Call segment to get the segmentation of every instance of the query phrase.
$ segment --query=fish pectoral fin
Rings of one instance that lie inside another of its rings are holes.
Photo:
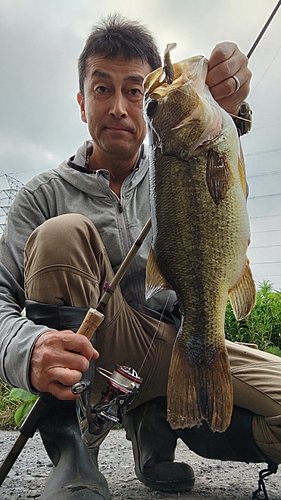
[[[233,175],[225,155],[220,154],[216,151],[212,149],[209,149],[207,157],[206,180],[209,192],[212,198],[216,205],[219,205],[225,197],[227,192],[234,184]]]
[[[215,348],[211,351],[194,351],[194,346],[190,349],[185,345],[183,340],[177,337],[174,347],[171,361],[168,381],[167,400],[167,412],[168,420],[172,429],[189,428],[200,425],[202,420],[206,420],[210,428],[215,432],[224,432],[230,423],[233,407],[233,393],[231,376],[228,356],[225,347],[223,343]]]
[[[169,284],[163,277],[159,269],[153,249],[151,248],[149,253],[146,270],[146,301],[161,290],[164,289],[169,289],[171,288]]]
[[[253,277],[248,259],[247,259],[244,271],[241,278],[235,286],[229,292],[229,298],[233,311],[236,320],[240,320],[244,318],[249,315],[253,308],[255,304],[256,300],[256,289]]]

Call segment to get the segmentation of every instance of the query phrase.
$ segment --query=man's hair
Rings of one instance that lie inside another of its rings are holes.
[[[132,21],[125,18],[119,14],[112,14],[105,18],[102,18],[100,23],[94,26],[91,33],[86,41],[84,48],[78,60],[79,90],[83,96],[84,90],[84,83],[86,75],[87,65],[87,59],[94,55],[100,55],[108,59],[115,59],[120,57],[125,60],[138,59],[149,64],[152,71],[161,66],[161,60],[156,43],[153,36],[145,26],[136,21]]]

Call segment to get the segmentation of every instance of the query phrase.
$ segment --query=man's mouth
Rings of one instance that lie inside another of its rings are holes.
[[[119,132],[131,133],[133,132],[131,128],[122,126],[110,125],[106,125],[104,128],[110,131],[118,133]]]
[[[131,132],[131,130],[124,128],[108,127],[105,128],[111,131],[116,132],[118,133],[119,132]]]

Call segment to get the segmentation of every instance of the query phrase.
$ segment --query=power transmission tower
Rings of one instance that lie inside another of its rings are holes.
[[[23,185],[23,183],[17,179],[8,174],[4,174],[9,187],[0,191],[0,203],[1,203],[0,208],[3,213],[0,213],[0,235],[4,230],[5,226],[7,217],[10,207],[16,196],[18,192]],[[5,195],[2,197],[1,195]]]

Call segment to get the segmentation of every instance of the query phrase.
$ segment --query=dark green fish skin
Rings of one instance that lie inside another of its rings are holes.
[[[177,294],[182,315],[181,326],[175,342],[170,368],[168,387],[168,419],[173,429],[197,426],[205,419],[212,430],[222,432],[229,426],[233,404],[232,382],[227,352],[225,347],[224,322],[226,305],[229,296],[237,317],[247,316],[255,304],[255,287],[246,254],[250,239],[250,230],[246,204],[246,185],[244,168],[239,159],[239,146],[236,130],[231,118],[219,108],[204,85],[207,65],[206,59],[199,56],[174,65],[174,81],[170,84],[161,81],[160,70],[149,74],[145,82],[145,108],[151,151],[150,178],[151,210],[153,240],[147,268],[147,288],[149,296],[162,287],[174,289]]]

